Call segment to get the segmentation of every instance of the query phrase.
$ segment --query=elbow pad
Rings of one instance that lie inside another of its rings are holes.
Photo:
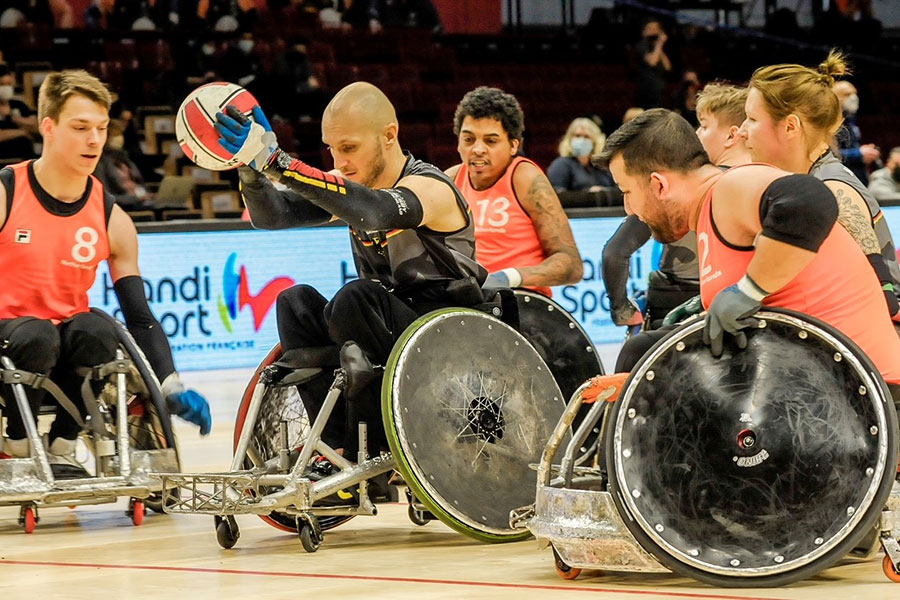
[[[820,181],[810,175],[789,175],[773,181],[763,193],[759,209],[763,236],[816,253],[832,229],[838,218],[838,205],[831,190]]]

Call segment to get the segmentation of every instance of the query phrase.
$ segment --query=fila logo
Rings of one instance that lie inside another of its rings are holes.
[[[22,244],[29,244],[31,237],[31,230],[27,229],[18,229],[15,233],[15,242]]]

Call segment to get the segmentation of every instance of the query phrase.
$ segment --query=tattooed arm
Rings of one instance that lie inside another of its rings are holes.
[[[568,284],[579,282],[583,274],[583,267],[581,257],[574,240],[568,221],[556,193],[544,173],[537,167],[527,162],[522,162],[517,167],[513,175],[513,186],[518,200],[532,221],[546,257],[540,264],[530,267],[516,267],[522,277],[522,285],[533,286],[547,286]]]
[[[832,191],[836,199],[839,209],[838,221],[850,234],[866,255],[881,253],[881,248],[873,228],[872,219],[865,201],[859,193],[847,184],[834,180],[829,180],[824,182]]]

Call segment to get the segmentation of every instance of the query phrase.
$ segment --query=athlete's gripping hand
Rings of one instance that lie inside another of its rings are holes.
[[[697,295],[674,308],[666,314],[663,320],[663,326],[668,326],[676,324],[686,319],[703,311],[701,297]]]
[[[633,298],[627,298],[627,302],[620,306],[613,307],[611,310],[611,316],[614,324],[618,326],[626,326],[630,327],[642,325],[643,321],[643,315],[639,305]]]
[[[185,388],[177,373],[172,373],[166,378],[161,386],[161,390],[165,398],[170,413],[174,414],[189,422],[199,426],[201,435],[209,435],[211,428],[211,417],[209,405],[206,399],[196,391]]]
[[[710,346],[711,354],[715,357],[721,356],[723,349],[724,336],[726,332],[733,336],[739,349],[747,348],[747,338],[742,329],[757,326],[758,321],[752,317],[761,307],[761,303],[767,293],[757,286],[746,274],[742,280],[720,291],[713,300],[709,308],[703,332],[703,342]]]
[[[279,151],[277,139],[267,119],[259,106],[254,106],[252,110],[253,120],[248,118],[233,106],[229,104],[223,112],[217,113],[215,127],[220,136],[219,144],[232,154],[242,163],[257,171],[262,171]]]

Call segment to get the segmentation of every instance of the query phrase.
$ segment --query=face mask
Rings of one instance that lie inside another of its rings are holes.
[[[249,54],[252,50],[254,46],[254,40],[239,40],[237,44],[239,49],[246,54]]]
[[[593,149],[593,142],[588,138],[578,137],[571,140],[571,147],[574,156],[580,158],[587,156],[589,156]]]
[[[212,44],[204,44],[201,48],[201,52],[206,56],[210,56],[214,54],[215,50],[215,46]]]
[[[898,166],[893,168],[892,173],[892,179],[896,182],[900,183],[900,166]]]
[[[857,94],[852,94],[845,99],[843,104],[843,108],[848,114],[852,115],[856,114],[859,108],[859,98]]]
[[[12,97],[14,93],[14,89],[12,85],[0,85],[0,101],[4,101],[8,100]]]

